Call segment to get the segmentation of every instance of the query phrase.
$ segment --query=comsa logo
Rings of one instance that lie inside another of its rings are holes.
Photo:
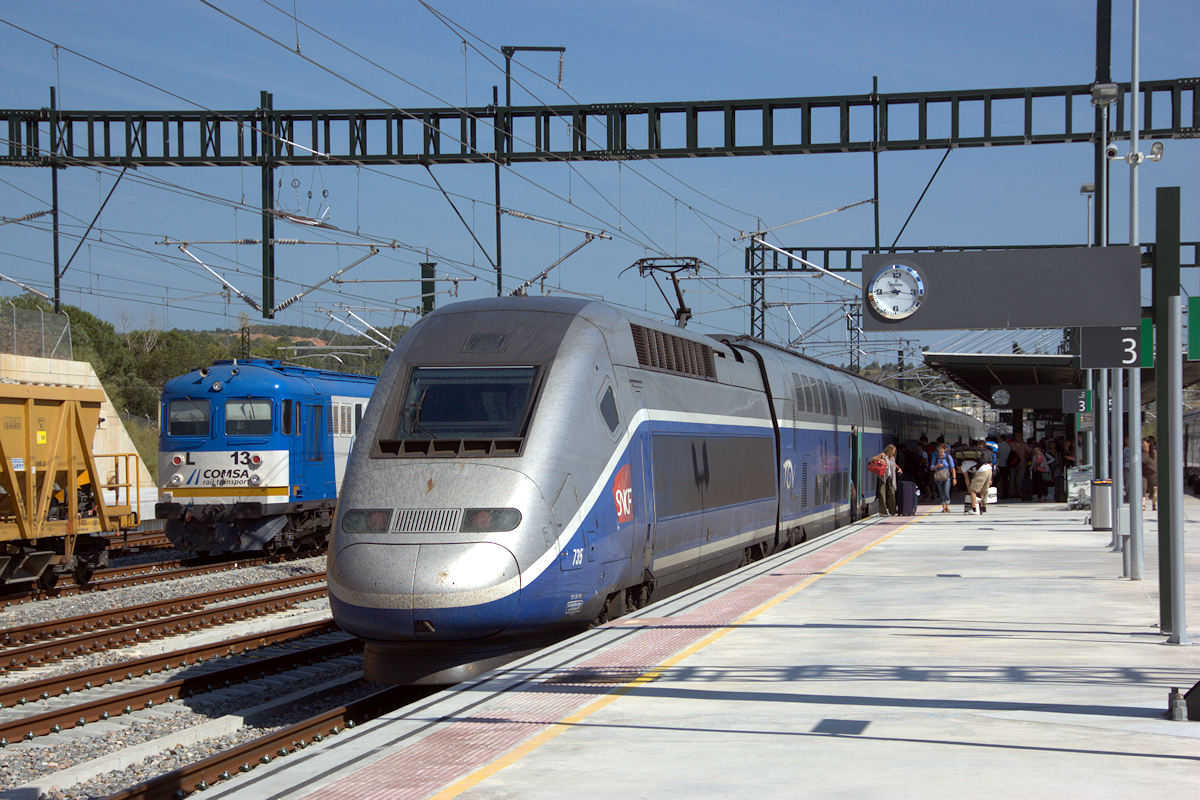
[[[631,481],[631,466],[627,464],[620,468],[614,480],[613,494],[617,515],[618,524],[629,523],[633,518],[633,510],[632,497],[633,493]]]

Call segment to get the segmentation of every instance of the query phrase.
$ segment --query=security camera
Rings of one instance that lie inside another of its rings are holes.
[[[1106,157],[1110,160],[1115,160],[1120,158],[1119,149],[1115,144],[1109,144],[1106,148]]]

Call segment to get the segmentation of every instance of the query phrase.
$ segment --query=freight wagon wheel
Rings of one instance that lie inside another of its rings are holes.
[[[94,571],[93,565],[86,563],[79,563],[73,568],[72,575],[75,583],[79,585],[86,585],[90,580]]]
[[[39,576],[37,580],[38,586],[45,591],[52,591],[55,587],[59,579],[59,573],[50,567],[46,567]]]

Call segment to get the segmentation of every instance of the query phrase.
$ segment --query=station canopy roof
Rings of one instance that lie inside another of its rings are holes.
[[[1045,331],[1007,330],[1003,331],[974,331],[939,342],[923,353],[925,364],[943,375],[949,380],[990,404],[992,392],[998,387],[1082,387],[1084,378],[1078,355],[1057,352],[1062,341],[1062,330]],[[1143,404],[1154,401],[1156,392],[1154,368],[1144,368],[1141,373]],[[1200,382],[1200,362],[1183,361],[1183,387]],[[1061,411],[1060,401],[1048,401],[1040,410]],[[1005,344],[1008,352],[998,352],[997,344]]]

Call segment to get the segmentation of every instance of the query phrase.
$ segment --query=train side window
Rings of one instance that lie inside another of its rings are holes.
[[[363,406],[360,402],[354,405],[354,428],[353,433],[356,435],[361,425],[363,413]]]
[[[606,389],[599,403],[599,410],[603,419],[611,432],[615,431],[619,423],[619,417],[614,395],[610,385]]]
[[[292,399],[283,399],[281,406],[281,433],[287,435],[292,433]]]

